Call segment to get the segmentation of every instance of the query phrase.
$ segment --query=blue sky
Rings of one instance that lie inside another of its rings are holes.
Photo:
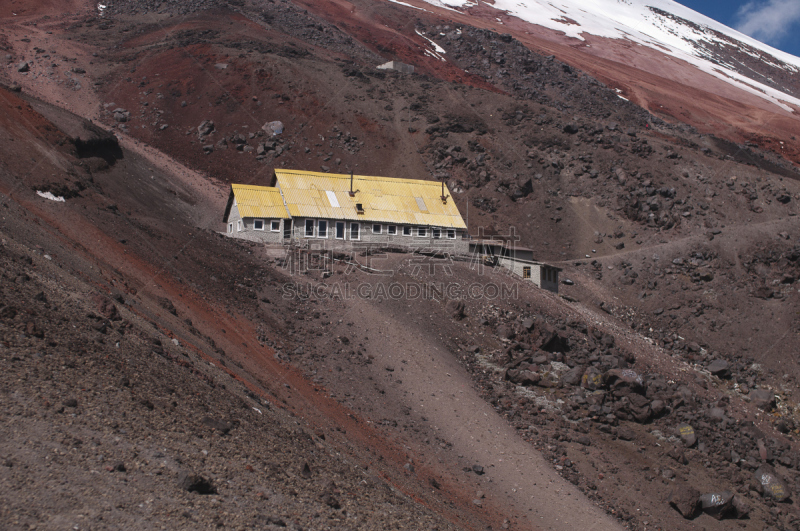
[[[800,57],[800,0],[676,0],[681,4],[753,37],[776,48]]]

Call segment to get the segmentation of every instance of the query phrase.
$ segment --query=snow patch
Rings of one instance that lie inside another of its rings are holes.
[[[62,196],[56,196],[52,194],[52,193],[48,191],[49,192],[36,191],[37,195],[41,197],[52,201],[59,202],[65,202],[65,198]]]
[[[427,12],[430,12],[424,9],[404,2],[397,0],[389,0],[389,2],[393,3],[407,7]]]
[[[679,4],[672,0],[574,0],[495,0],[493,7],[509,16],[557,31],[577,40],[585,41],[585,35],[628,40],[640,45],[653,48],[694,65],[702,71],[736,86],[740,89],[763,98],[788,111],[793,111],[786,103],[800,106],[799,99],[745,77],[727,67],[724,74],[719,71],[720,65],[712,63],[704,46],[731,45],[737,41],[752,49],[761,51],[784,63],[776,66],[794,74],[800,73],[800,58],[773,48]],[[475,3],[468,0],[424,0],[430,4],[441,8],[463,10]],[[696,26],[689,26],[658,11],[692,22]],[[564,15],[575,23],[564,24]]]
[[[415,30],[416,33],[431,44],[434,48],[435,51],[425,50],[425,54],[440,60],[441,61],[447,61],[441,56],[447,52],[431,39],[423,34],[419,30]]]

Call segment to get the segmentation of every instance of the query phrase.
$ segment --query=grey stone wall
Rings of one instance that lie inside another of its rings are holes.
[[[282,243],[283,239],[283,235],[284,223],[291,221],[289,220],[280,220],[253,218],[241,218],[237,206],[232,206],[227,225],[225,230],[228,236],[253,241],[278,244]],[[263,220],[263,230],[259,230],[255,228],[255,223],[257,219]],[[272,221],[278,221],[280,229],[276,232],[271,230]]]

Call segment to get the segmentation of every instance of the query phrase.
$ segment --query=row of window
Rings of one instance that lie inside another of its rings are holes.
[[[327,220],[319,220],[305,219],[304,236],[310,238],[329,238],[329,224]],[[429,237],[429,227],[421,227],[401,226],[400,233],[405,236]],[[456,239],[456,229],[430,228],[430,236],[434,239],[447,238],[445,239]],[[372,234],[398,235],[398,226],[392,225],[372,224]],[[349,223],[349,240],[360,240],[361,230],[361,223]],[[333,238],[338,239],[345,239],[346,231],[346,222],[335,222]],[[253,229],[260,231],[266,230],[267,225],[264,219],[253,219]],[[269,225],[270,232],[279,232],[281,225],[280,220],[270,220]],[[237,233],[243,231],[244,225],[242,220],[238,220],[236,226]],[[233,233],[233,223],[228,225],[228,232]]]
[[[265,228],[265,220],[261,219],[255,219],[253,223],[253,229],[261,231],[267,230]],[[269,230],[272,232],[280,232],[280,220],[271,220],[269,226]],[[238,233],[244,230],[243,220],[238,220],[236,224],[236,229]],[[233,232],[233,223],[229,223],[228,228],[228,232],[231,233]]]
[[[320,220],[306,219],[304,234],[306,238],[328,238],[328,222],[325,220]],[[402,235],[409,236],[428,237],[428,227],[420,227],[402,226],[401,231]],[[372,224],[372,234],[377,234],[398,235],[398,226],[394,225],[390,225]],[[431,238],[437,239],[441,238],[456,239],[456,233],[455,229],[450,229],[430,228]],[[361,223],[350,222],[349,240],[360,240]],[[345,222],[335,222],[334,239],[345,239]]]

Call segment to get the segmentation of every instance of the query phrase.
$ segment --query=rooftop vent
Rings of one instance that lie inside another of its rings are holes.
[[[364,214],[363,204],[361,203],[357,203],[356,205],[357,213],[360,214]]]

